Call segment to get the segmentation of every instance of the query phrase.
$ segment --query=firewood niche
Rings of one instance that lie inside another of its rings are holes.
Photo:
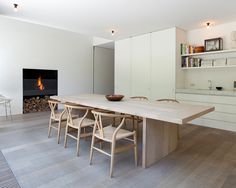
[[[48,98],[49,100],[50,96],[46,96],[42,97],[36,96],[38,97],[33,97],[24,99],[24,103],[22,104],[24,104],[23,111],[24,109],[23,113],[39,112],[48,111],[50,110],[48,103]]]

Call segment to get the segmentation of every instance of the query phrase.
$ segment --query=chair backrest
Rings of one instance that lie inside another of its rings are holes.
[[[0,97],[0,104],[5,104],[6,103],[5,99]]]
[[[156,101],[163,102],[174,103],[178,103],[180,102],[174,99],[159,99]]]
[[[127,115],[116,114],[113,112],[107,113],[109,112],[104,112],[93,110],[92,111],[93,115],[94,113],[95,120],[94,133],[93,131],[93,135],[97,129],[99,133],[101,138],[104,138],[103,123],[102,119],[104,118],[102,117],[106,118],[110,118],[112,119],[117,118],[121,118],[120,124],[117,127],[115,131],[112,136],[113,140],[116,136],[116,135],[123,125],[124,125],[125,119],[126,118],[131,116]],[[112,123],[111,124],[112,126]]]
[[[131,99],[144,100],[148,100],[148,98],[144,96],[134,96],[129,98]]]
[[[85,112],[83,116],[80,118],[79,125],[77,126],[81,126],[84,120],[88,114],[91,109],[92,111],[92,108],[84,106],[68,103],[66,103],[65,106],[65,110],[67,114],[67,124],[71,126],[75,126],[75,124],[73,120],[73,112],[72,114],[73,110],[85,111],[83,112]]]
[[[0,95],[0,103],[9,103],[13,100],[2,95]]]
[[[49,99],[48,102],[51,112],[51,118],[53,118],[54,120],[55,116],[55,112],[59,103],[60,103],[60,101]]]

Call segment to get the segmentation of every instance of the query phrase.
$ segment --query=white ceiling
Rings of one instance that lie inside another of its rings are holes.
[[[27,21],[72,31],[105,38],[110,39],[115,39],[127,37],[171,27],[176,26],[186,29],[193,29],[203,27],[203,23],[207,21],[211,21],[217,24],[234,21],[236,20],[236,0],[0,0],[0,14]],[[14,13],[13,9],[13,3],[19,3],[19,11]],[[117,32],[115,36],[111,36],[110,32],[114,28]]]

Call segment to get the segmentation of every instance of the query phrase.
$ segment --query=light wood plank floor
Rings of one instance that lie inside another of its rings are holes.
[[[19,183],[22,188],[49,188],[72,187],[81,188],[118,187],[129,188],[131,187],[140,188],[223,188],[236,187],[236,133],[194,126],[185,126],[181,128],[181,138],[177,150],[153,166],[147,169],[142,169],[140,165],[134,168],[133,152],[118,155],[115,161],[114,172],[114,179],[109,179],[109,158],[99,153],[95,152],[93,165],[91,167],[88,163],[90,140],[86,141],[82,140],[80,156],[76,158],[75,151],[76,144],[74,140],[69,139],[68,148],[63,149],[63,138],[60,145],[56,144],[56,135],[54,131],[51,139],[47,139],[47,129],[49,116],[48,113],[37,113],[33,114],[14,116],[13,122],[0,117],[0,148],[9,164]]]

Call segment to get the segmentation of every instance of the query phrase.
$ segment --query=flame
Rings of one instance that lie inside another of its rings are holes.
[[[41,89],[41,91],[44,90],[44,86],[42,82],[41,76],[39,76],[37,80],[37,85],[40,91]]]

